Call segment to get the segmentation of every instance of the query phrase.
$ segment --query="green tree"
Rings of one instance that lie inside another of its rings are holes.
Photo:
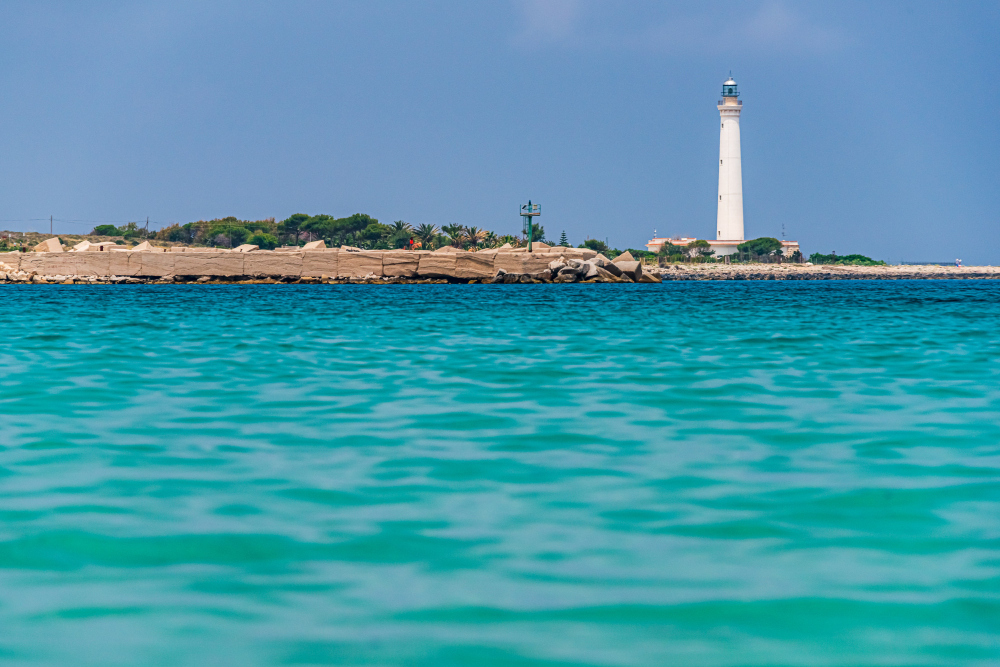
[[[532,242],[545,242],[545,230],[543,226],[539,224],[530,223],[532,224]]]
[[[570,247],[567,236],[565,230],[563,230],[560,238],[559,245],[563,247]]]
[[[298,245],[299,240],[298,235],[305,223],[310,219],[309,215],[301,213],[297,213],[290,216],[279,224],[279,233],[286,235],[290,245]]]
[[[107,236],[120,236],[119,229],[115,226],[110,224],[103,224],[95,227],[91,233],[92,235]]]
[[[742,259],[744,257],[751,260],[781,255],[782,251],[782,247],[780,241],[775,238],[769,237],[761,237],[737,245],[737,251]]]
[[[278,240],[274,235],[261,232],[257,232],[250,237],[246,242],[252,245],[257,245],[260,249],[269,250],[273,250],[278,244]]]
[[[604,242],[597,239],[588,239],[579,245],[580,248],[588,248],[596,252],[607,255],[610,250],[609,246]]]
[[[395,232],[412,232],[412,226],[408,223],[401,220],[396,220],[392,226]]]
[[[706,240],[697,240],[688,244],[685,249],[687,254],[694,259],[704,259],[714,254],[715,252]]]

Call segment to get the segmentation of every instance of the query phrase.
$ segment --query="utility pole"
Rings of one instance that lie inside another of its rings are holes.
[[[50,215],[50,236],[53,235],[53,216]]]
[[[145,227],[146,234],[147,239],[149,235],[149,218],[147,215],[146,228]]]

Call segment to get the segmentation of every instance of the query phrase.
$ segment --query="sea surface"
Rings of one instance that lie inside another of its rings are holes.
[[[650,285],[176,286],[4,286],[0,330],[0,663],[7,666],[432,665],[997,665],[1000,661],[1000,284],[993,282],[728,282]]]

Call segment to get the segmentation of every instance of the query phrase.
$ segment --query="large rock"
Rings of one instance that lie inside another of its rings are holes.
[[[302,277],[320,277],[324,276],[333,277],[337,277],[339,270],[339,257],[341,253],[338,249],[325,249],[303,252],[301,274]]]
[[[363,251],[359,252],[341,252],[338,259],[338,277],[362,277],[372,274],[379,276],[383,275],[382,253],[377,251]]]
[[[383,266],[382,271],[384,276],[391,277],[404,277],[409,278],[416,277],[418,273],[420,257],[424,254],[429,254],[424,252],[398,251],[389,251],[384,253],[382,260]]]
[[[657,275],[649,273],[642,273],[639,282],[648,283],[661,283],[662,279]]]
[[[629,279],[620,277],[612,273],[604,267],[595,267],[596,269],[597,278],[605,282],[624,282]]]
[[[242,253],[255,251],[260,249],[258,245],[248,244],[242,244],[231,251],[233,252]]]
[[[418,273],[419,277],[432,278],[454,278],[456,269],[456,253],[440,253],[436,252],[421,255],[419,260]]]
[[[63,252],[62,246],[57,238],[51,238],[43,241],[36,245],[34,249],[35,252]]]
[[[600,263],[595,257],[595,263],[599,266],[612,274],[617,277],[620,277],[622,274],[622,269],[616,264],[610,261],[605,259],[604,263]]]
[[[281,252],[267,251],[258,251],[239,256],[244,257],[244,274],[248,276],[261,277],[281,277],[285,278],[298,277],[302,275],[304,256],[304,252],[288,251]]]
[[[149,242],[150,241],[146,240],[132,248],[132,251],[150,251],[154,250],[154,248]],[[162,252],[162,249],[156,248],[155,250]]]
[[[493,276],[495,272],[494,265],[494,257],[496,256],[491,253],[458,253],[456,257],[455,277],[463,279],[476,279],[489,278]]]
[[[620,262],[616,260],[615,265],[622,271],[623,275],[626,275],[635,282],[639,282],[641,280],[642,272],[641,263],[637,261],[631,261]]]
[[[324,240],[319,240],[305,243],[302,250],[311,250],[326,249],[327,247]]]
[[[626,251],[617,257],[613,260],[614,263],[619,264],[625,262],[632,262],[636,261],[630,252]]]

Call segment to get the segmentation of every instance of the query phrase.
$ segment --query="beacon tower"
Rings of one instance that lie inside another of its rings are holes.
[[[743,101],[738,100],[739,95],[736,83],[731,76],[723,85],[722,99],[718,104],[721,120],[719,166],[718,210],[717,219],[717,240],[744,240],[743,198],[742,187],[740,135],[740,115]]]

